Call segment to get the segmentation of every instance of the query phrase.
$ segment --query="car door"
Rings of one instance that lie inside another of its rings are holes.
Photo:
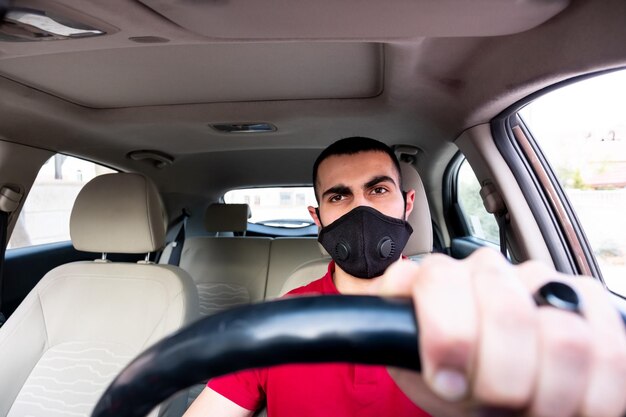
[[[450,234],[450,243],[449,254],[456,259],[464,259],[480,247],[490,247],[502,251],[500,239],[500,229],[495,216],[486,210],[480,194],[481,186],[471,166],[460,151],[449,164],[444,175],[444,188],[443,203],[446,212],[447,228]]]
[[[497,146],[516,178],[539,226],[556,267],[562,272],[590,275],[601,281],[615,296],[623,301],[626,294],[626,181],[626,117],[623,100],[626,95],[626,69],[577,78],[541,91],[507,110],[492,122],[492,133]]]

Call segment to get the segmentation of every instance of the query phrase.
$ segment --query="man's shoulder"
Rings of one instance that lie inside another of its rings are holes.
[[[287,296],[293,295],[316,294],[324,294],[324,288],[323,281],[325,277],[322,277],[311,282],[305,285],[294,289],[285,294]]]

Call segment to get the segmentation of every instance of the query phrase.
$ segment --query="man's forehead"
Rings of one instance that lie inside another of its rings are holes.
[[[331,155],[319,164],[317,179],[319,185],[332,182],[337,184],[341,183],[347,185],[345,181],[366,183],[377,177],[391,177],[396,183],[400,175],[389,155],[381,151],[364,151],[353,154]]]

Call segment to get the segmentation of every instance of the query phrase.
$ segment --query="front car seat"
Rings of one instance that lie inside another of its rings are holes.
[[[54,269],[44,276],[0,330],[0,416],[88,416],[101,394],[116,375],[132,358],[158,340],[198,317],[198,298],[196,288],[190,276],[181,269],[167,265],[157,265],[144,261],[136,263],[119,263],[106,261],[106,253],[146,254],[163,247],[166,232],[164,209],[155,185],[142,175],[121,173],[98,176],[85,186],[77,198],[71,215],[70,232],[73,244],[77,250],[103,253],[102,259],[65,264]],[[166,408],[174,414],[177,408],[186,406],[186,396],[160,408],[162,414]]]

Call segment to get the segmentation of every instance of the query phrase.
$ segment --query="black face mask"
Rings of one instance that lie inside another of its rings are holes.
[[[361,278],[372,278],[382,275],[389,265],[399,258],[413,230],[409,223],[403,220],[387,216],[370,207],[358,206],[329,225],[321,229],[318,240],[340,267],[350,275]]]

